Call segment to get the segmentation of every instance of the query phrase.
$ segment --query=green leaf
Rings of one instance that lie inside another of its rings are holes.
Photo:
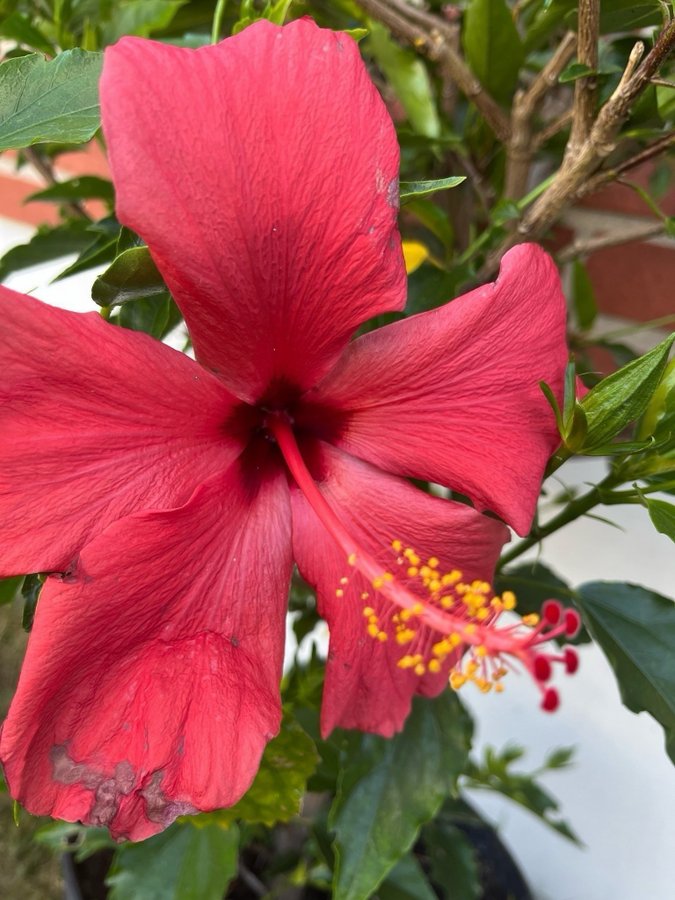
[[[658,440],[675,434],[675,358],[667,364],[662,377],[647,406],[638,427],[636,435],[637,439],[645,439],[652,435]]]
[[[380,900],[436,900],[436,894],[432,889],[422,868],[414,854],[409,853],[398,862],[378,890],[377,895]]]
[[[0,151],[25,147],[41,142],[81,143],[90,140],[99,126],[98,82],[102,63],[102,54],[75,49],[58,54],[53,60],[46,61],[39,53],[8,60],[0,65]]]
[[[353,755],[341,773],[339,791],[330,816],[335,833],[336,865],[333,897],[337,900],[366,900],[413,844],[422,825],[436,814],[443,801],[455,788],[456,779],[465,767],[470,741],[470,723],[455,695],[447,692],[432,701],[416,698],[402,733],[387,741],[372,737],[363,738],[362,753]]]
[[[250,789],[238,803],[230,808],[207,814],[206,819],[225,825],[238,819],[248,823],[260,823],[271,827],[277,823],[289,821],[298,814],[308,779],[315,770],[318,760],[318,755],[313,741],[294,720],[284,720],[280,734],[269,743],[264,751],[259,770]],[[197,821],[206,817],[200,816]]]
[[[571,291],[574,308],[578,325],[583,330],[589,329],[593,324],[597,315],[597,307],[594,289],[586,268],[582,262],[576,260],[573,265]]]
[[[57,183],[30,195],[26,201],[37,201],[70,202],[91,199],[100,199],[112,205],[114,198],[114,189],[111,181],[95,176],[89,176],[85,175]]]
[[[494,98],[504,103],[510,99],[517,84],[519,71],[524,59],[524,52],[521,40],[515,25],[511,11],[505,0],[470,0],[464,16],[463,45],[468,64],[481,83]]]
[[[18,594],[23,582],[24,578],[23,576],[16,576],[0,580],[0,605],[4,605],[12,602]]]
[[[110,307],[167,293],[167,289],[146,245],[127,249],[117,256],[110,267],[94,281],[92,288],[92,299],[101,306]]]
[[[657,531],[669,537],[675,542],[675,505],[666,501],[645,497],[644,499],[651,519]]]
[[[137,299],[133,302],[125,303],[120,307],[116,317],[111,317],[109,321],[122,327],[137,331],[141,331],[161,340],[181,321],[181,314],[172,298],[166,292],[157,296]]]
[[[410,182],[401,182],[399,186],[399,194],[401,203],[429,194],[435,193],[436,191],[449,189],[457,186],[466,180],[466,176],[453,176],[434,180]]]
[[[670,599],[639,586],[617,582],[589,582],[578,588],[578,603],[589,630],[606,655],[616,675],[623,702],[632,712],[648,711],[663,727],[666,734],[666,748],[671,759],[675,762],[675,603]]]
[[[50,56],[54,54],[54,48],[44,35],[24,16],[15,10],[0,23],[0,35],[13,40],[20,44],[39,51]]]
[[[22,618],[22,627],[27,631],[31,631],[35,613],[41,589],[44,582],[44,577],[38,574],[30,574],[25,576],[21,589],[21,593],[24,603]]]
[[[80,251],[91,242],[91,235],[87,229],[88,223],[83,220],[72,220],[55,227],[41,226],[28,243],[12,247],[0,260],[0,281],[4,281],[10,274],[35,265]]]
[[[162,30],[168,27],[178,10],[185,4],[188,0],[126,0],[126,2],[118,2],[114,4],[113,13],[110,20],[102,25],[101,30],[102,41],[104,45],[113,43],[124,35],[132,35],[147,37],[155,31]]]
[[[478,864],[474,848],[456,824],[456,819],[450,804],[445,804],[439,816],[423,828],[422,839],[426,854],[429,860],[430,876],[434,884],[443,891],[442,895],[449,900],[478,900],[482,893],[479,877]]]
[[[587,431],[583,449],[587,450],[607,443],[644,412],[659,382],[667,364],[669,352],[675,338],[674,333],[652,350],[604,379],[582,399],[581,405],[586,415]]]
[[[441,130],[440,122],[427,69],[414,52],[404,49],[393,40],[385,27],[370,19],[368,25],[370,33],[367,39],[367,48],[390,83],[404,108],[411,125],[417,133],[430,138],[439,137]]]
[[[587,65],[578,62],[574,62],[567,66],[560,75],[558,81],[563,84],[575,81],[580,78],[592,75],[596,75],[597,71]]]
[[[108,900],[214,900],[222,900],[229,884],[237,874],[239,834],[236,826],[224,829],[215,824],[198,828],[188,822],[177,822],[165,831],[140,843],[126,843],[117,850],[107,882],[111,890]]]
[[[523,748],[508,745],[500,754],[490,747],[485,748],[484,759],[480,765],[473,764],[469,772],[469,786],[477,788],[481,788],[498,792],[533,813],[543,822],[563,836],[578,844],[578,839],[568,824],[557,815],[559,808],[557,801],[539,784],[531,774],[512,771],[512,764],[520,759],[524,754]]]

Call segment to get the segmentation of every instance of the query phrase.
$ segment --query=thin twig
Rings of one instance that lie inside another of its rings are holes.
[[[658,156],[671,147],[675,146],[675,132],[671,131],[636,154],[628,158],[610,169],[603,169],[585,183],[577,194],[577,199],[593,193],[610,182],[617,180],[623,174]]]
[[[396,37],[410,44],[433,61],[438,62],[443,66],[448,77],[452,78],[460,90],[477,108],[495,135],[502,141],[508,140],[510,129],[508,117],[490,94],[486,91],[453,45],[452,27],[441,18],[411,7],[402,0],[358,0],[359,4],[368,15],[387,26]]]
[[[578,197],[586,183],[620,142],[619,131],[637,97],[647,87],[675,46],[675,21],[671,21],[664,28],[651,51],[640,62],[644,48],[641,42],[634,47],[623,75],[615,91],[601,109],[586,140],[575,158],[563,163],[547,189],[528,209],[515,232],[511,233],[487,258],[477,277],[483,280],[489,278],[496,270],[504,253],[518,242],[539,239],[559,217],[560,213]]]
[[[566,158],[572,159],[577,155],[589,136],[595,119],[597,99],[597,76],[593,74],[577,79],[575,86],[572,127],[566,150]],[[578,23],[577,62],[595,71],[598,64],[598,51],[600,16],[600,0],[579,0]]]
[[[535,150],[535,143],[533,137],[533,119],[539,105],[549,90],[557,84],[559,76],[574,53],[576,42],[575,35],[570,31],[563,39],[551,58],[538,74],[527,89],[516,92],[514,100],[511,124],[511,136],[507,148],[507,161],[505,191],[505,196],[513,200],[520,199],[526,191],[529,173]]]
[[[595,237],[575,240],[569,244],[555,256],[559,264],[565,263],[578,258],[583,258],[598,250],[636,241],[642,241],[662,235],[666,229],[666,223],[661,221],[638,224],[632,228],[626,228]]]

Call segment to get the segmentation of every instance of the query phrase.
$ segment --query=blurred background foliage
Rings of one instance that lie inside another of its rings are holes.
[[[574,587],[542,564],[522,563],[518,557],[549,534],[600,507],[621,503],[645,505],[657,530],[675,540],[675,369],[669,361],[668,313],[656,323],[664,340],[641,358],[631,342],[598,327],[598,304],[586,260],[599,249],[675,235],[675,223],[667,201],[674,187],[675,29],[670,4],[656,0],[554,0],[465,0],[457,4],[395,0],[229,0],[0,0],[0,148],[17,168],[30,163],[45,181],[32,200],[54,204],[59,222],[41,226],[30,241],[0,258],[0,279],[41,262],[75,255],[58,277],[91,270],[93,300],[110,322],[163,338],[180,327],[181,317],[143,243],[114,219],[114,187],[108,178],[86,171],[91,144],[105,151],[99,120],[97,84],[103,48],[128,33],[197,48],[264,17],[278,23],[303,15],[353,35],[396,123],[401,149],[401,227],[409,279],[407,315],[432,308],[495,274],[502,254],[520,240],[542,240],[561,265],[570,303],[569,333],[572,350],[564,407],[556,410],[562,444],[548,467],[551,473],[575,454],[607,456],[607,477],[583,494],[561,493],[557,513],[509,551],[502,561],[498,590],[515,589],[523,614],[537,609],[548,596],[579,607],[586,627],[579,640],[595,640],[609,657],[628,709],[649,711],[664,728],[671,757],[675,755],[675,618],[672,601],[642,587],[597,582]],[[540,770],[528,772],[518,746],[477,756],[471,751],[472,721],[455,694],[417,703],[403,732],[390,741],[345,731],[321,741],[317,724],[324,663],[307,645],[317,621],[312,594],[297,578],[290,597],[295,635],[304,648],[283,681],[285,717],[281,734],[270,744],[253,787],[234,809],[181,820],[164,833],[139,845],[114,846],[105,831],[62,823],[35,823],[3,796],[2,897],[58,897],[63,890],[55,855],[66,853],[66,875],[72,891],[76,872],[82,896],[129,900],[218,900],[222,897],[336,897],[340,900],[530,896],[522,879],[503,857],[497,837],[465,800],[466,786],[501,792],[572,841],[576,837],[537,778],[571,762],[567,748],[554,752]],[[8,702],[21,650],[20,621],[28,631],[42,580],[37,575],[0,582],[3,705]],[[644,206],[644,219],[580,237],[569,225],[569,213],[607,187],[620,182]],[[65,180],[58,172],[62,155],[82,150],[82,173]],[[577,373],[592,391],[579,393]]]

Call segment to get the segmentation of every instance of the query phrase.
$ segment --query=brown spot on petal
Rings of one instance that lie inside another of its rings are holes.
[[[197,813],[197,809],[187,802],[171,800],[165,796],[160,787],[164,772],[156,771],[153,775],[149,785],[140,792],[146,803],[146,815],[151,821],[159,823],[166,827],[172,824],[178,816],[191,815]]]

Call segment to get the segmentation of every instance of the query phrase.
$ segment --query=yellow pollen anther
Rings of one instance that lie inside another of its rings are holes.
[[[501,599],[505,609],[507,610],[511,610],[515,609],[516,605],[516,598],[512,591],[505,591],[502,595]]]
[[[411,629],[402,628],[404,629],[397,631],[396,640],[399,645],[403,645],[411,642],[414,638],[416,633]]]
[[[349,566],[355,566],[356,564],[357,558],[357,554],[355,553],[351,553],[348,557],[347,561]]]
[[[431,569],[436,569],[439,565],[440,564],[438,558],[434,557],[430,557],[427,562],[429,567],[433,568]]]
[[[367,627],[368,634],[372,637],[377,638],[380,630],[376,623],[370,623]]]
[[[441,665],[440,661],[436,659],[431,659],[428,664],[428,670],[435,674],[441,671]]]
[[[454,690],[458,690],[465,684],[466,680],[465,676],[461,673],[453,671],[450,676],[449,681],[450,685]]]
[[[344,591],[341,589],[336,589],[335,593],[336,595],[336,597],[340,598],[344,596]]]
[[[368,616],[368,621],[371,625],[378,622],[378,616],[375,614]]]
[[[484,645],[480,645],[474,648],[474,652],[476,656],[482,658],[487,655],[487,649]]]
[[[443,608],[447,609],[451,608],[454,604],[454,599],[450,596],[445,595],[440,598],[440,603]]]
[[[417,576],[419,573],[419,569],[416,567],[412,566],[407,569],[407,572],[408,576],[413,577]]]
[[[535,627],[539,622],[539,617],[537,613],[534,613],[523,616],[522,620],[523,624],[529,627]]]
[[[497,693],[502,693],[504,690],[504,685],[501,683],[495,683],[493,687],[494,691]]]
[[[402,543],[400,540],[396,539],[391,542],[391,546],[394,551],[398,553],[402,551],[403,547]]]
[[[452,648],[456,648],[458,646],[462,643],[462,637],[457,633],[451,633],[447,639],[450,644]]]
[[[380,642],[384,642],[388,640],[388,636],[386,632],[380,631],[377,634],[377,638]]]
[[[393,573],[387,571],[383,573],[382,577],[383,581],[388,582],[392,582],[394,579]]]
[[[472,623],[468,623],[464,628],[464,634],[468,635],[472,636],[471,635],[475,634],[476,630],[476,625]]]
[[[438,592],[441,588],[442,585],[440,580],[436,579],[430,581],[429,586],[429,590],[434,593]]]
[[[417,663],[419,664],[415,665],[414,671],[416,675],[420,676],[424,675],[426,671],[426,666],[422,663]]]
[[[375,611],[372,607],[365,607],[363,610],[363,614],[365,617],[369,617],[373,615],[374,615]]]
[[[377,590],[381,589],[382,586],[384,582],[382,577],[378,576],[374,578],[372,582],[372,586]]]
[[[365,600],[369,599],[369,594],[368,592],[364,592],[362,593],[361,594],[361,600]]]
[[[348,580],[349,580],[347,577],[343,576],[340,580],[340,584],[343,585],[343,586],[348,584]]]

